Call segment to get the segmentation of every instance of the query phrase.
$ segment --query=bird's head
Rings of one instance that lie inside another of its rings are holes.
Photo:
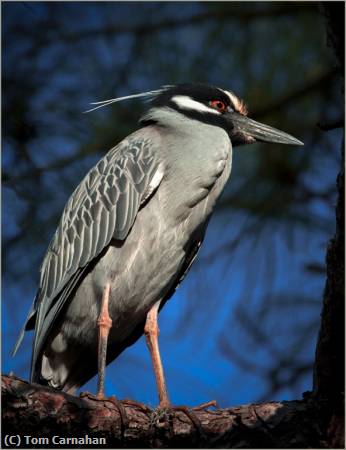
[[[234,146],[253,143],[258,141],[297,145],[303,145],[303,143],[292,136],[284,132],[269,126],[250,119],[247,115],[247,108],[244,102],[231,91],[226,90],[213,86],[201,84],[179,84],[175,85],[164,86],[158,90],[141,93],[95,103],[96,106],[89,111],[120,101],[140,97],[148,98],[152,107],[157,108],[171,109],[188,118],[223,128],[228,134],[233,145]]]

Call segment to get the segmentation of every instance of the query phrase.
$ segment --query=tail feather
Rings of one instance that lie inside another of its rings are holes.
[[[11,355],[13,358],[16,354],[22,342],[25,332],[26,331],[34,328],[35,320],[36,322],[36,311],[33,305],[30,310],[26,320],[21,330],[14,347],[11,353]]]

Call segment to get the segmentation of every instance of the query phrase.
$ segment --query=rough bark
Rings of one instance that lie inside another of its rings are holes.
[[[323,298],[323,304],[321,318],[321,325],[316,350],[316,355],[314,369],[314,393],[316,397],[328,399],[330,422],[329,428],[334,437],[331,446],[344,446],[344,396],[345,374],[344,358],[345,352],[344,325],[345,312],[344,303],[345,284],[344,279],[344,256],[345,240],[344,231],[345,227],[344,210],[345,199],[344,160],[344,137],[341,146],[341,168],[337,178],[336,228],[334,237],[330,241],[326,253],[327,278]],[[328,45],[334,50],[338,71],[342,80],[342,91],[340,95],[344,95],[344,3],[323,3],[323,11],[326,17]],[[337,127],[344,126],[344,117],[339,122]],[[327,129],[337,128],[331,126]]]
[[[275,402],[247,405],[226,409],[194,411],[201,424],[203,432],[201,433],[184,412],[171,410],[165,412],[123,402],[129,422],[126,427],[122,427],[119,411],[113,402],[76,397],[45,387],[28,383],[14,376],[2,376],[3,405],[3,428],[7,435],[21,435],[21,448],[51,448],[56,446],[41,442],[33,446],[33,440],[28,438],[28,445],[25,436],[36,438],[48,438],[51,444],[53,436],[66,437],[73,437],[106,438],[106,445],[97,446],[104,448],[255,448],[328,448],[328,418],[325,414],[324,403],[310,396],[300,401]],[[84,449],[89,446],[81,445]]]
[[[344,319],[345,315],[344,304],[344,294],[345,290],[344,279],[344,247],[345,243],[344,230],[345,226],[344,213],[344,193],[345,189],[344,178],[344,139],[341,145],[341,168],[337,178],[337,183],[336,226],[335,235],[329,242],[326,255],[327,277],[323,300],[323,306],[321,320],[321,325],[316,352],[314,376],[314,392],[318,395],[325,396],[334,402],[341,402],[341,394],[344,390],[344,381],[345,377],[344,366],[344,355],[345,351],[344,340]],[[340,38],[343,33],[343,15],[344,4],[330,6],[325,2],[324,7],[327,23],[327,32],[329,45],[334,49],[340,74],[343,78],[344,64],[344,40]]]

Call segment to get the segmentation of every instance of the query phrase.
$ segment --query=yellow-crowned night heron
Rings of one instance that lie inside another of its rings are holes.
[[[104,398],[104,367],[145,333],[153,364],[158,387],[160,406],[166,407],[169,403],[159,351],[157,317],[159,311],[188,272],[202,242],[213,207],[230,175],[233,146],[259,141],[303,145],[294,137],[248,118],[245,105],[234,93],[211,86],[192,84],[165,86],[158,90],[97,103],[95,109],[122,100],[137,97],[147,97],[150,101],[150,108],[140,120],[142,127],[109,151],[89,172],[76,189],[65,206],[60,223],[49,246],[42,265],[38,292],[16,346],[16,351],[26,330],[35,328],[31,373],[31,381],[45,384],[70,392],[82,385],[98,372],[99,376],[98,397]]]

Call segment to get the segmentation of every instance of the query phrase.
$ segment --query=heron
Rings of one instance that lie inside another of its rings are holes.
[[[170,403],[158,343],[158,314],[188,273],[202,244],[208,224],[216,203],[230,176],[232,163],[232,151],[234,147],[257,142],[303,145],[301,141],[288,134],[249,118],[245,103],[232,91],[209,85],[188,83],[164,86],[158,89],[94,103],[90,111],[134,98],[144,98],[149,106],[140,119],[140,127],[104,155],[82,180],[66,203],[60,221],[42,262],[38,291],[14,350],[16,352],[23,338],[25,330],[35,329],[31,365],[31,381],[72,393],[98,373],[97,399],[104,399],[105,367],[144,334],[149,348],[156,380],[160,408],[169,407]]]

